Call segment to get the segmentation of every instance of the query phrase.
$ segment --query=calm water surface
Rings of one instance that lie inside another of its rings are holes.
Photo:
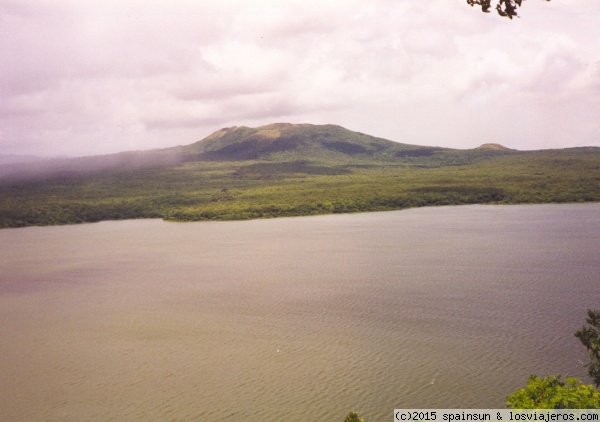
[[[368,422],[392,420],[393,408],[502,408],[505,396],[525,384],[529,374],[560,374],[587,378],[578,360],[586,360],[585,350],[572,334],[583,325],[586,309],[600,306],[600,204],[568,205],[439,207],[380,213],[216,223],[167,223],[156,220],[123,221],[73,226],[0,230],[0,420],[62,421],[153,420],[231,421],[250,415],[260,421],[341,421],[350,410],[357,410]]]

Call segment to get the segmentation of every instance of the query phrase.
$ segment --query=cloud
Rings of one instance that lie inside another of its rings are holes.
[[[280,121],[340,124],[359,131],[405,142],[456,147],[473,147],[486,140],[517,148],[559,147],[586,144],[600,145],[597,111],[600,104],[600,53],[595,47],[600,43],[599,4],[594,0],[574,0],[569,3],[530,1],[522,7],[520,19],[513,22],[469,8],[462,0],[416,2],[408,0],[292,0],[281,2],[226,0],[217,2],[205,0],[145,1],[6,0],[0,3],[0,98],[0,147],[4,153],[81,155],[170,146],[193,142],[224,126],[265,124]],[[557,116],[570,119],[569,131]]]

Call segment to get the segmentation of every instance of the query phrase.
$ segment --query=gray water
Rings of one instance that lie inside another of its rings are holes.
[[[350,410],[357,410],[368,422],[392,420],[393,408],[503,408],[506,395],[525,385],[530,374],[579,376],[590,382],[578,360],[587,361],[586,351],[572,334],[584,324],[586,309],[600,307],[600,204],[566,205],[437,207],[391,212],[235,222],[167,223],[157,220],[122,221],[72,226],[0,230],[0,420],[46,421],[171,420],[341,421]]]

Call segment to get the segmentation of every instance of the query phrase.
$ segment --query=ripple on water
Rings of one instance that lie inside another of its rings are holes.
[[[511,207],[461,207],[354,215],[211,224],[169,224],[157,221],[112,222],[64,228],[0,231],[0,244],[10,244],[1,263],[0,296],[0,336],[11,341],[0,342],[0,384],[3,394],[0,418],[10,420],[230,420],[250,415],[259,420],[338,420],[355,408],[368,420],[387,420],[394,408],[502,407],[506,395],[524,384],[531,373],[583,375],[576,361],[581,358],[573,332],[582,324],[586,308],[598,305],[597,275],[600,269],[595,252],[600,245],[600,205],[585,206]],[[45,256],[39,244],[53,245]]]

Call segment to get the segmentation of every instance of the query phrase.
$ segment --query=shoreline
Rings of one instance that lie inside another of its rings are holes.
[[[368,214],[383,212],[403,211],[421,209],[430,209],[444,207],[489,206],[495,207],[504,206],[510,207],[517,206],[571,205],[583,205],[600,204],[600,201],[578,201],[576,202],[523,202],[515,203],[493,202],[469,203],[447,204],[434,204],[397,208],[375,209],[369,209],[341,212],[317,212],[301,214],[288,213],[274,214],[262,214],[259,216],[244,218],[210,218],[180,219],[156,216],[157,217],[143,217],[123,218],[113,219],[109,218],[100,220],[90,221],[69,222],[52,224],[35,224],[15,226],[0,227],[0,230],[13,229],[52,227],[70,227],[74,226],[107,222],[144,221],[158,220],[168,223],[231,222],[236,222],[306,217],[345,215]]]

